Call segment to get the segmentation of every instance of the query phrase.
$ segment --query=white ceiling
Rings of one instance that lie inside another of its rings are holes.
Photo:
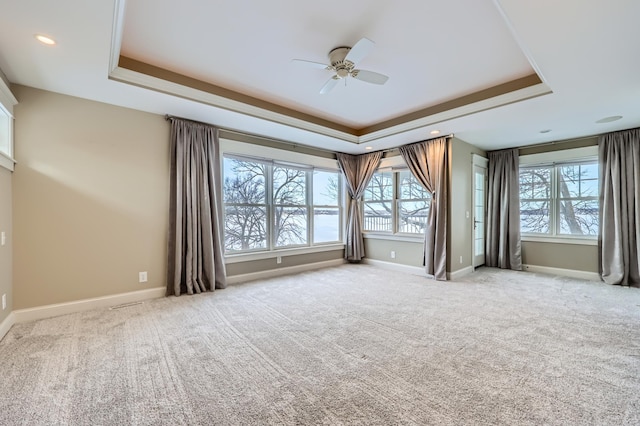
[[[0,67],[10,82],[161,114],[168,113],[252,133],[336,151],[359,153],[367,146],[383,149],[432,137],[429,132],[436,129],[488,150],[573,138],[640,126],[640,30],[636,22],[640,12],[640,2],[632,0],[577,0],[524,2],[520,0],[380,0],[304,2],[294,0],[213,2],[205,0],[184,0],[178,3],[166,0],[58,0],[0,1]],[[376,42],[374,50],[356,66],[389,75],[384,87],[349,79],[326,96],[317,93],[331,74],[328,70],[299,67],[290,61],[295,58],[326,63],[328,51],[337,46],[351,46],[364,36]],[[442,104],[536,73],[542,82],[494,97],[447,105]],[[190,78],[201,86],[175,84],[117,63],[120,55]],[[47,34],[58,42],[51,48],[35,41],[34,34]],[[617,114],[624,118],[608,124],[596,124],[597,120]],[[292,118],[286,109],[303,114]],[[246,100],[245,94],[260,101]]]

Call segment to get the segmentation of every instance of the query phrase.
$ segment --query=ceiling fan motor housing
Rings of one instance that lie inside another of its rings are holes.
[[[354,68],[355,64],[349,61],[345,61],[345,58],[351,49],[350,47],[339,47],[330,51],[328,56],[332,67],[336,72],[336,75],[340,78],[344,78],[348,76]]]

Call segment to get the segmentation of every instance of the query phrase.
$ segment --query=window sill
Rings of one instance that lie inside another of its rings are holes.
[[[597,246],[599,240],[595,239],[563,237],[556,237],[534,236],[525,235],[521,236],[521,242],[537,242],[550,243],[565,244],[582,245]]]
[[[400,241],[409,242],[420,243],[424,242],[424,235],[400,234],[384,233],[386,234],[378,233],[364,233],[363,235],[365,239],[374,239],[385,240]]]
[[[246,253],[242,253],[225,255],[225,264],[229,264],[266,259],[272,259],[278,257],[282,257],[331,251],[344,249],[345,245],[342,243],[333,243],[335,244],[319,245],[308,247],[286,248],[263,251]]]

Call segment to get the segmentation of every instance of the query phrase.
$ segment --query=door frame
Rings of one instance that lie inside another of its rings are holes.
[[[488,165],[488,159],[476,154],[472,154],[471,175],[471,207],[472,205],[471,214],[471,265],[474,269],[480,265],[476,265],[475,244],[475,229],[474,225],[476,200],[475,179],[475,168],[477,167],[485,169],[484,190],[483,192],[484,196],[484,229],[485,233],[484,238],[486,244],[486,217],[487,185],[488,175],[487,177]],[[486,248],[485,250],[485,258],[486,256]]]

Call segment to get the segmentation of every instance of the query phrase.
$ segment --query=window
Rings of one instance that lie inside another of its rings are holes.
[[[0,166],[4,167],[12,171],[14,170],[13,153],[13,107],[17,102],[17,101],[9,89],[7,84],[0,70]]]
[[[430,202],[430,195],[408,170],[399,171],[379,171],[374,174],[365,191],[363,199],[364,223],[363,227],[365,231],[377,231],[397,233],[423,233],[426,226]]]
[[[599,217],[598,192],[599,188],[597,160],[578,161],[556,164],[527,166],[520,168],[520,208],[521,232],[525,234],[546,236],[577,237],[593,238],[598,235]]]
[[[340,178],[338,171],[321,170],[306,166],[237,156],[224,155],[223,159],[225,222],[225,253],[272,250],[280,248],[303,247],[318,244],[339,242],[341,237],[342,210],[339,201],[341,199]]]

